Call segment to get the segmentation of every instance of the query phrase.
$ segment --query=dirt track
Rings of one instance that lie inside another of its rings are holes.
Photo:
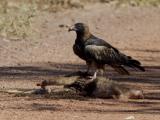
[[[35,24],[34,25],[41,35],[40,39],[32,40],[11,41],[6,39],[1,39],[0,44],[1,48],[0,61],[0,88],[3,89],[10,88],[31,89],[36,88],[35,84],[44,79],[54,80],[57,76],[61,76],[77,70],[85,69],[84,62],[77,58],[72,51],[72,44],[74,43],[75,33],[68,33],[66,29],[57,27],[60,24],[72,24],[79,21],[86,22],[90,25],[91,31],[98,36],[105,39],[119,49],[127,54],[139,59],[146,67],[146,72],[144,73],[132,71],[132,76],[121,76],[109,68],[108,69],[106,75],[112,79],[127,84],[140,87],[144,90],[146,97],[144,100],[138,100],[122,101],[110,99],[95,99],[87,98],[83,100],[77,99],[69,99],[65,98],[57,99],[51,99],[39,96],[31,97],[13,97],[13,95],[1,93],[0,104],[0,119],[3,120],[46,120],[51,120],[55,119],[64,120],[64,119],[69,120],[75,119],[80,120],[86,119],[111,120],[123,120],[130,116],[134,116],[136,120],[159,120],[160,118],[160,66],[160,28],[159,24],[160,18],[160,9],[156,8],[139,8],[135,7],[131,8],[123,8],[115,9],[105,5],[97,4],[92,6],[88,6],[83,10],[68,10],[54,14],[42,13],[34,20]]]

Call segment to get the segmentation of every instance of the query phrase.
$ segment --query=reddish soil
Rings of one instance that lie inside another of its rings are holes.
[[[0,120],[69,120],[83,120],[87,119],[96,120],[123,120],[130,116],[134,116],[136,120],[160,120],[160,46],[160,8],[142,8],[138,7],[118,8],[114,8],[106,5],[98,4],[87,6],[83,9],[76,9],[55,13],[40,13],[34,20],[34,26],[41,36],[37,39],[33,40],[25,40],[15,41],[1,38],[0,43],[1,48],[0,61],[0,86],[1,90],[8,89],[33,89],[38,87],[35,84],[45,79],[50,80],[54,80],[57,76],[61,76],[79,70],[85,70],[85,63],[73,54],[72,47],[75,37],[75,33],[68,33],[67,29],[57,27],[61,24],[73,24],[76,22],[84,22],[88,23],[92,32],[99,37],[103,38],[114,46],[118,48],[123,52],[141,61],[146,68],[146,72],[140,72],[131,70],[131,76],[122,76],[117,74],[116,72],[109,68],[107,69],[106,76],[116,81],[130,85],[141,87],[143,90],[145,95],[145,99],[139,100],[129,100],[125,101],[110,99],[97,99],[91,98],[79,99],[63,97],[65,98],[47,98],[43,96],[20,96],[20,97],[10,94],[0,92]]]

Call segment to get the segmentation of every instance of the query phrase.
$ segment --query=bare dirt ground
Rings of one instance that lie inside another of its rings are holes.
[[[116,81],[135,86],[140,87],[144,90],[145,99],[124,101],[109,99],[97,99],[89,98],[81,99],[62,97],[50,98],[43,96],[18,96],[1,92],[0,103],[0,120],[65,120],[84,120],[88,119],[95,120],[123,120],[130,116],[134,116],[136,120],[160,120],[160,46],[160,8],[144,8],[136,7],[120,8],[116,9],[107,5],[97,4],[87,6],[83,9],[76,9],[55,13],[40,13],[34,20],[34,26],[40,35],[39,39],[33,40],[25,40],[15,41],[1,38],[0,43],[1,48],[0,59],[0,86],[1,90],[6,89],[32,89],[37,88],[36,83],[45,79],[50,80],[54,80],[58,77],[76,71],[85,69],[85,63],[73,54],[72,47],[75,37],[75,33],[68,33],[67,29],[57,27],[61,24],[72,24],[76,22],[85,22],[89,24],[91,32],[104,39],[125,53],[139,59],[146,68],[146,72],[142,73],[131,70],[132,76],[120,76],[110,68],[107,69],[106,76]]]

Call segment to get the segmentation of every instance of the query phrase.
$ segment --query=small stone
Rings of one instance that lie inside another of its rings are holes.
[[[134,120],[136,118],[134,116],[130,116],[126,118],[124,119],[126,120]]]

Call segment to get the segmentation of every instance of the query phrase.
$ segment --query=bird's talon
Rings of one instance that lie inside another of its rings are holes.
[[[96,78],[92,77],[90,79],[86,80],[86,84],[88,84],[94,81]]]
[[[92,76],[87,76],[86,78],[91,79],[95,78]]]

